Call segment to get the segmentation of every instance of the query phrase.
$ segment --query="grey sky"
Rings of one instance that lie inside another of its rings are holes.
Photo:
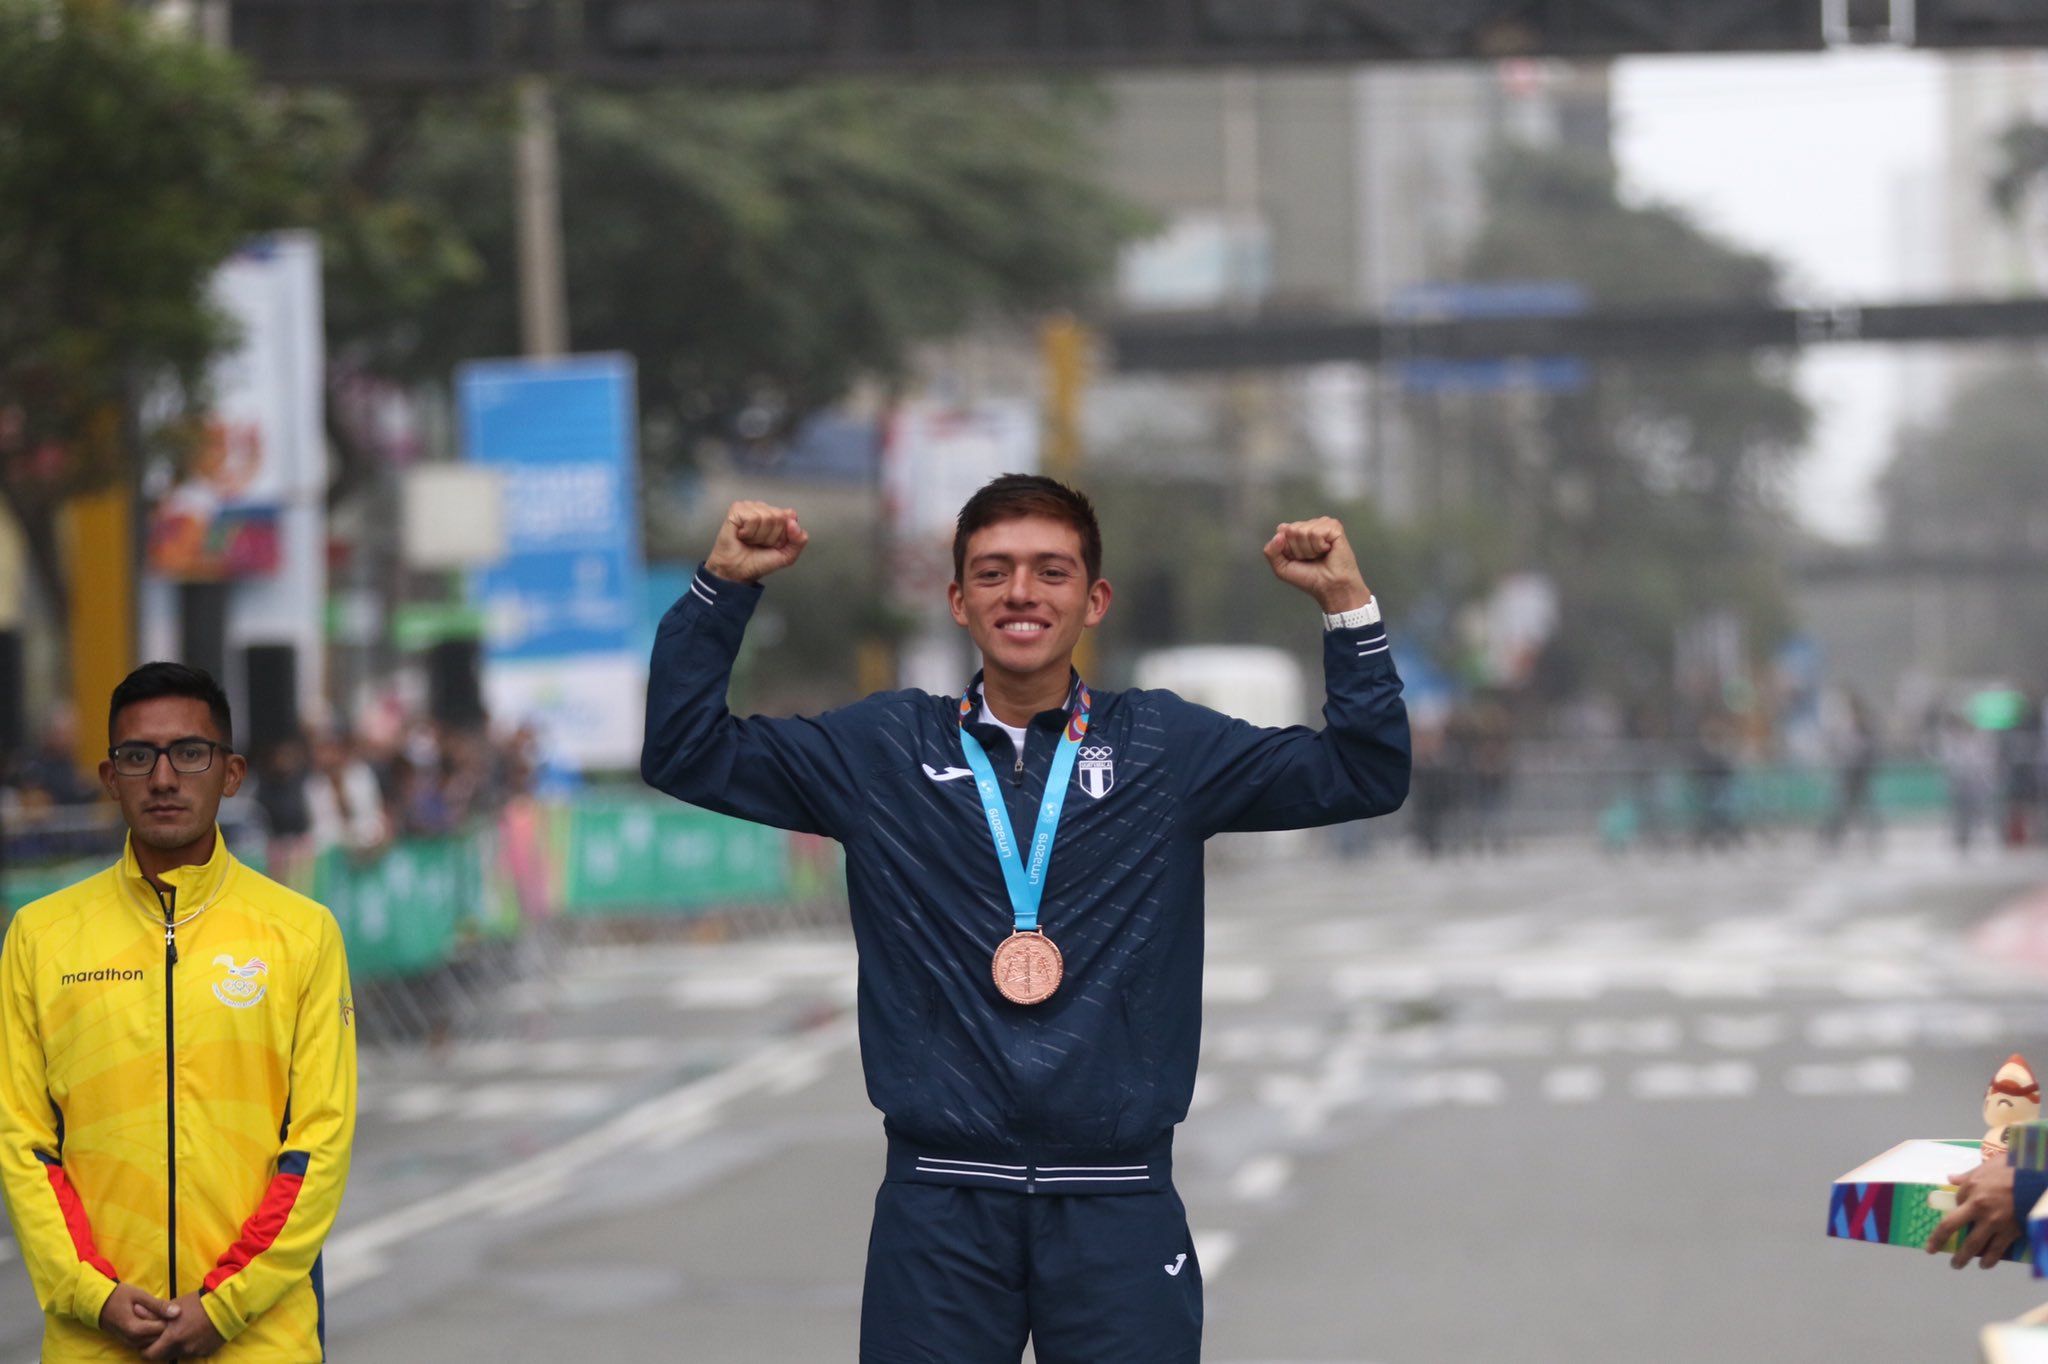
[[[1908,176],[1933,170],[1941,151],[1940,57],[1894,50],[1812,56],[1753,58],[1639,58],[1618,63],[1614,73],[1617,155],[1631,196],[1683,204],[1716,230],[1786,261],[1801,301],[1875,301],[1905,296],[1909,270],[1898,210]],[[1868,535],[1876,522],[1869,481],[1887,457],[1898,411],[1899,360],[1876,347],[1812,354],[1802,364],[1802,385],[1821,418],[1816,439],[1796,484],[1796,501],[1803,519],[1815,529],[1842,539]]]

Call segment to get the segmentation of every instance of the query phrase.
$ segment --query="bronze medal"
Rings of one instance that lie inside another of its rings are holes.
[[[1057,989],[1063,976],[1063,958],[1057,947],[1040,931],[1022,931],[1014,933],[997,947],[992,960],[992,974],[995,985],[1004,998],[1021,1005],[1033,1005],[1048,999]]]

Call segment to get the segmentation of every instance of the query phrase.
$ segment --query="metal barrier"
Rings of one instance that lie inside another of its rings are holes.
[[[660,933],[686,921],[718,920],[722,932],[814,932],[846,923],[837,844],[744,822],[655,797],[620,793],[558,805],[516,799],[489,822],[449,836],[401,839],[365,855],[331,847],[282,868],[292,885],[330,908],[341,928],[365,1018],[384,1017],[404,1036],[437,1036],[477,1025],[497,990],[550,958],[552,940],[569,933]],[[16,908],[100,871],[119,854],[123,832],[115,807],[104,804],[51,811],[31,829],[9,833],[5,877],[0,879],[0,922]],[[222,811],[231,849],[258,871],[269,868],[271,850],[260,830]],[[32,863],[18,857],[29,850],[46,854]]]

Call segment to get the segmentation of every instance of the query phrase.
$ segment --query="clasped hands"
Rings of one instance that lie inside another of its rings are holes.
[[[225,1343],[204,1309],[197,1292],[188,1293],[166,1302],[129,1283],[117,1284],[100,1311],[100,1329],[140,1352],[144,1359],[155,1361],[212,1355]]]

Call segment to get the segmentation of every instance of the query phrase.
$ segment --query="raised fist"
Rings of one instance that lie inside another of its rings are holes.
[[[1340,521],[1330,517],[1281,524],[1262,550],[1277,578],[1315,598],[1326,613],[1337,614],[1365,606],[1371,597]]]
[[[795,510],[744,499],[733,504],[728,510],[713,547],[705,561],[705,568],[716,577],[737,582],[753,582],[793,564],[808,543],[808,534],[801,527]]]

